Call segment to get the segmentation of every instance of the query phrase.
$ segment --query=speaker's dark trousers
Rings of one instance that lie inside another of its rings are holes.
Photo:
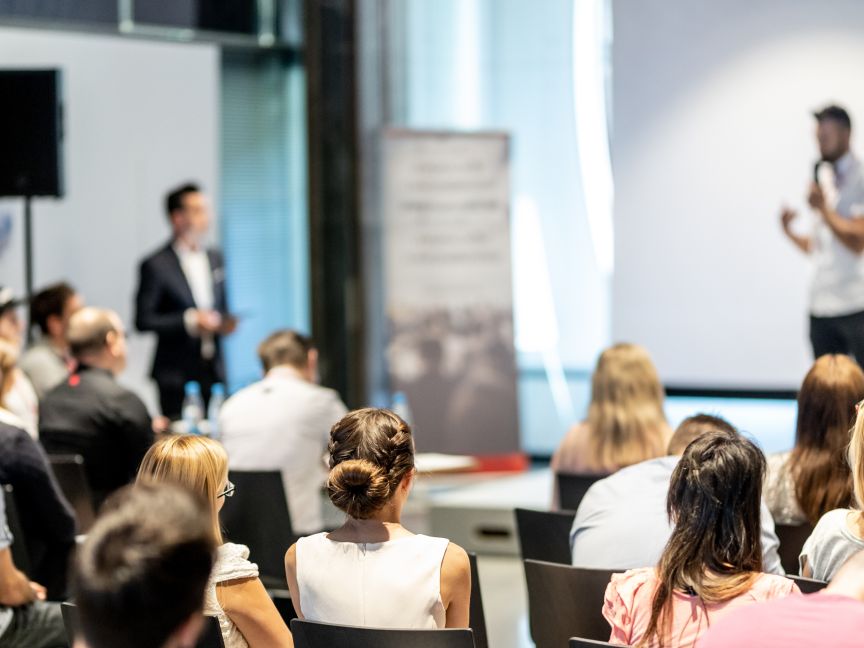
[[[847,315],[827,317],[810,316],[810,338],[815,358],[828,354],[851,354],[860,365],[864,366],[864,310]]]

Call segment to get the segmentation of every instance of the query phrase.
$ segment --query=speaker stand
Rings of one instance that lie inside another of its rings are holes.
[[[32,298],[34,289],[33,282],[33,248],[32,225],[32,196],[24,196],[24,258],[25,280],[25,293],[28,300]],[[27,339],[28,343],[32,342],[32,326],[27,326]]]

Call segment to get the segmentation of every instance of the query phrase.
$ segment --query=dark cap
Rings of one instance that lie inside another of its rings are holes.
[[[829,105],[813,113],[813,116],[820,122],[827,120],[834,121],[842,125],[851,130],[851,119],[847,111],[842,107],[835,105]]]
[[[11,308],[27,303],[27,300],[23,298],[16,298],[11,288],[0,286],[0,314]]]

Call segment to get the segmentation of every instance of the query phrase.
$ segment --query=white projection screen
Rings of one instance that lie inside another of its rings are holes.
[[[800,210],[803,231],[812,223],[804,197],[817,153],[811,111],[831,101],[847,106],[857,127],[852,148],[864,155],[864,2],[841,0],[614,0],[613,99],[612,155],[615,180],[615,269],[613,283],[613,339],[643,343],[651,353],[666,385],[744,389],[796,389],[811,361],[806,314],[810,264],[782,235],[778,214],[784,202]]]

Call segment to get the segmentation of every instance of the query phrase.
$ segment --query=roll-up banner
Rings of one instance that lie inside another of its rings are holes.
[[[510,454],[519,451],[516,369],[514,348],[510,226],[509,137],[501,133],[458,133],[395,130],[385,132],[383,144],[384,184],[384,280],[389,333],[387,358],[392,391],[406,396],[419,451],[482,455]]]

